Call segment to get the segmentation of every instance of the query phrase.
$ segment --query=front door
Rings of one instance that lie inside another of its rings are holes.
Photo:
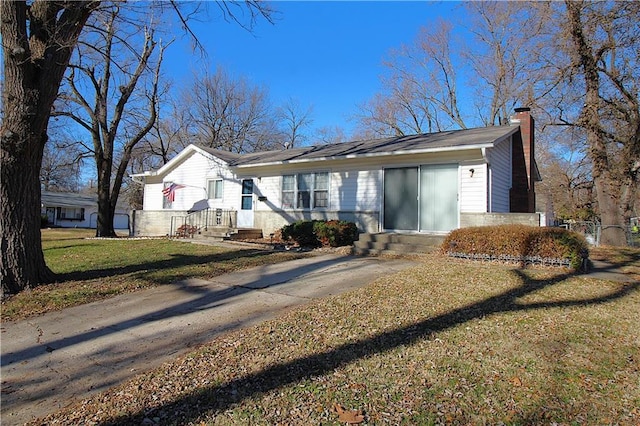
[[[254,224],[254,198],[253,200],[254,184],[253,179],[242,179],[241,204],[238,214],[237,222],[237,228],[253,228]]]
[[[53,225],[55,225],[55,208],[53,207],[47,207],[46,210],[46,212],[48,224]]]

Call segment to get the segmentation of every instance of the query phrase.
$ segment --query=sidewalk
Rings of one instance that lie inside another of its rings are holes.
[[[286,309],[363,286],[381,276],[391,274],[414,265],[412,260],[323,255],[260,267],[224,275],[208,281],[194,279],[71,308],[13,323],[3,323],[1,333],[2,425],[16,425],[47,414],[80,399],[118,384],[133,376],[160,365],[227,331],[250,326],[274,317]]]

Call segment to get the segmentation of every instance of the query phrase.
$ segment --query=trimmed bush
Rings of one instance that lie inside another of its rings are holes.
[[[577,269],[581,267],[584,259],[588,256],[588,244],[582,235],[561,228],[543,227],[534,227],[522,225],[502,225],[498,226],[475,227],[453,230],[446,238],[442,245],[442,251],[448,254],[463,254],[491,259],[510,258],[516,258],[524,263],[528,259],[568,259],[572,268]]]
[[[298,245],[306,247],[320,247],[322,244],[318,238],[314,231],[314,221],[307,221],[301,220],[285,226],[282,229],[282,236],[283,240],[294,240]]]
[[[281,230],[283,240],[294,240],[298,245],[306,247],[319,247],[324,245],[334,247],[352,245],[358,237],[358,230],[356,225],[352,222],[333,220],[326,221],[322,220],[301,220],[284,226]]]
[[[328,245],[332,247],[336,247],[352,245],[358,237],[358,230],[356,225],[352,222],[333,220],[328,221],[315,221],[314,226],[314,231],[318,238],[319,238],[323,245]]]

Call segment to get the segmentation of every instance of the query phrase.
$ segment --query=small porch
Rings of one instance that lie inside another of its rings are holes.
[[[175,238],[205,238],[218,240],[251,239],[258,239],[263,237],[262,229],[246,228],[238,228],[237,223],[237,218],[238,212],[234,210],[216,209],[209,208],[201,210],[171,217],[171,222],[169,236]]]

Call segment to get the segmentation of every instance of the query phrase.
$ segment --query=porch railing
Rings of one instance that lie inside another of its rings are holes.
[[[183,215],[175,216],[171,216],[171,223],[170,236],[183,238],[188,237],[193,237],[193,235],[212,229],[235,229],[237,222],[237,213],[235,210],[215,209],[211,208]]]

